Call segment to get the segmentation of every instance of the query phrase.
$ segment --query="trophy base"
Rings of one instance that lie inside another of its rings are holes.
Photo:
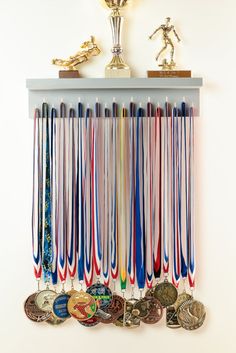
[[[148,78],[191,78],[191,70],[165,70],[153,71],[149,70],[151,71],[147,71],[147,74]]]
[[[75,70],[60,70],[59,73],[59,78],[80,78],[80,76],[79,71]]]
[[[131,76],[131,71],[128,65],[127,66],[120,55],[115,55],[109,65],[106,66],[105,71],[105,77],[108,78],[130,78]]]

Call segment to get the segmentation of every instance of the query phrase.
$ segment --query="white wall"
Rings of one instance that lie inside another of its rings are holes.
[[[32,122],[28,118],[25,78],[56,77],[58,70],[50,65],[51,58],[55,56],[63,57],[73,53],[90,34],[94,34],[104,53],[82,70],[87,77],[102,77],[105,64],[109,61],[111,41],[107,18],[108,12],[100,6],[99,0],[0,0],[0,106],[1,118],[0,139],[1,149],[0,197],[1,207],[0,306],[0,351],[4,353],[29,352],[38,353],[44,351],[55,353],[63,350],[85,352],[142,352],[162,350],[166,352],[197,352],[232,353],[236,351],[235,334],[235,302],[236,283],[233,274],[235,270],[235,184],[236,180],[235,149],[236,118],[235,113],[235,37],[236,33],[235,20],[236,5],[234,0],[168,0],[131,0],[131,6],[126,12],[126,38],[124,45],[127,60],[136,76],[145,76],[146,69],[155,68],[154,56],[158,45],[157,41],[149,42],[146,37],[168,16],[173,18],[182,40],[177,49],[177,58],[181,68],[192,69],[194,76],[203,76],[205,85],[201,92],[202,105],[200,118],[197,125],[197,170],[198,174],[197,197],[197,236],[198,268],[196,296],[207,305],[207,322],[201,330],[191,333],[181,330],[171,331],[162,324],[151,327],[145,326],[135,331],[123,331],[112,326],[99,328],[94,330],[85,329],[75,322],[56,328],[43,325],[36,326],[26,319],[23,312],[23,300],[36,289],[32,273],[31,254],[31,231],[30,224],[31,208]]]

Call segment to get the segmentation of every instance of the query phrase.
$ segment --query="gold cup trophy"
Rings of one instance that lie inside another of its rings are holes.
[[[124,17],[121,15],[120,10],[124,8],[127,4],[129,0],[101,0],[108,8],[112,10],[110,17],[109,16],[112,31],[113,45],[112,51],[113,57],[110,63],[106,66],[105,73],[105,77],[109,78],[113,78],[130,77],[131,75],[131,71],[128,65],[124,61],[122,55],[123,51],[121,43],[121,35],[124,21]]]

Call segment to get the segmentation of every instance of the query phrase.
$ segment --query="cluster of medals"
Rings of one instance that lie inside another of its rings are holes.
[[[41,109],[36,109],[34,118],[32,231],[32,245],[34,272],[38,285],[38,291],[28,297],[24,305],[25,313],[31,321],[59,325],[70,319],[74,319],[83,326],[92,327],[101,324],[113,324],[120,327],[135,328],[142,324],[156,324],[163,318],[165,309],[166,325],[170,328],[183,328],[187,330],[194,330],[202,326],[206,316],[204,305],[193,297],[196,270],[195,265],[194,220],[194,126],[193,109],[183,101],[179,109],[175,103],[172,108],[167,100],[163,109],[148,101],[146,110],[131,101],[129,108],[119,106],[114,100],[110,109],[106,105],[103,114],[101,105],[97,100],[94,111],[88,107],[84,113],[84,106],[80,101],[76,108],[70,107],[68,113],[65,102],[60,104],[58,117],[57,109],[44,102]],[[120,284],[120,296],[116,289],[118,280]],[[46,289],[40,289],[42,281]],[[72,284],[68,291],[68,280]]]

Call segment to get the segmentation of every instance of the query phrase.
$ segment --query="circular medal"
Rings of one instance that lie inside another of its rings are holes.
[[[163,315],[163,308],[161,304],[156,298],[152,297],[146,297],[147,302],[148,300],[149,306],[149,313],[147,317],[142,319],[142,321],[146,324],[154,324],[160,321]]]
[[[185,302],[192,299],[192,296],[189,294],[185,292],[181,293],[180,296],[179,294],[177,299],[176,302],[175,301],[174,306],[176,310],[177,311],[180,306]]]
[[[96,326],[100,323],[100,319],[98,317],[94,316],[93,317],[85,321],[78,321],[80,324],[86,327],[92,327]]]
[[[112,293],[109,287],[106,286],[100,283],[96,283],[88,288],[86,292],[92,296],[97,301],[99,301],[99,308],[103,310],[103,309],[108,307],[110,304],[112,300]]]
[[[54,299],[53,306],[53,313],[57,318],[61,319],[65,319],[70,318],[70,314],[69,314],[67,306],[70,298],[71,297],[67,294],[66,294],[62,293],[64,294],[60,294]]]
[[[106,319],[102,319],[101,317],[101,322],[105,324],[107,324],[114,323],[119,317],[123,315],[124,311],[124,304],[125,300],[121,296],[114,294],[112,298],[111,304],[105,309],[105,312],[109,314],[110,314],[110,318]]]
[[[143,298],[139,300],[134,304],[132,311],[132,315],[136,316],[137,317],[141,320],[146,318],[149,315],[150,311],[150,302],[147,298]]]
[[[171,307],[167,307],[166,312],[166,323],[167,327],[174,329],[179,328],[181,327],[178,321],[177,314],[177,312],[175,306],[169,306]]]
[[[57,317],[53,314],[51,314],[50,318],[46,321],[47,323],[53,326],[57,326],[65,322],[66,321]]]
[[[155,288],[154,295],[155,298],[158,299],[163,307],[167,307],[172,305],[176,302],[178,295],[177,289],[176,289],[174,285],[167,281],[164,281],[156,286]]]
[[[53,302],[57,294],[56,292],[48,289],[47,289],[38,293],[35,299],[35,302],[39,309],[40,309],[47,312],[52,312]]]
[[[24,304],[24,310],[26,315],[31,321],[38,322],[43,322],[47,320],[50,316],[51,315],[50,312],[46,312],[38,308],[38,307],[35,302],[36,297],[38,293],[34,293],[27,298]]]
[[[70,315],[79,321],[85,321],[91,318],[95,315],[97,307],[95,300],[89,293],[82,291],[76,293],[71,296],[68,302],[68,310],[70,314]]]
[[[192,299],[183,303],[179,308],[177,315],[178,321],[181,326],[182,327],[187,330],[193,330],[197,329],[202,326],[205,320],[206,314],[204,305],[200,302]]]

